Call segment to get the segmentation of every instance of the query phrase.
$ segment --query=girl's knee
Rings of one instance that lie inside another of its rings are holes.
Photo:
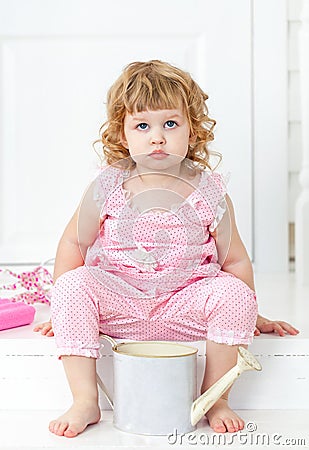
[[[88,278],[89,278],[88,269],[84,266],[80,266],[75,269],[65,272],[57,278],[56,282],[54,283],[53,290],[57,291],[59,290],[71,288],[73,286],[77,286],[79,287],[84,285],[87,284]]]
[[[58,277],[52,289],[51,294],[51,302],[52,310],[54,311],[58,309],[58,307],[62,308],[61,304],[64,305],[68,308],[72,307],[76,307],[85,297],[86,291],[89,284],[87,269],[83,266],[64,273]]]
[[[208,332],[208,339],[222,343],[226,343],[230,345],[249,344],[252,340],[258,311],[255,292],[239,279],[233,276],[229,277],[227,276],[217,280],[217,285],[213,287],[213,295],[211,301],[208,305],[206,312],[206,317]]]
[[[70,318],[69,323],[72,319],[75,322],[79,320],[82,324],[86,321],[96,323],[99,315],[98,302],[98,298],[92,293],[91,286],[91,279],[89,279],[88,269],[83,266],[76,269],[66,272],[59,277],[52,289],[51,306],[51,314],[53,323],[58,323],[66,318]]]
[[[246,316],[252,319],[254,316],[256,319],[258,309],[257,305],[256,294],[246,283],[239,279],[234,276],[231,285],[231,296],[233,300],[234,307],[238,309],[241,313],[241,314]]]
[[[226,276],[222,277],[218,277],[215,281],[215,285],[213,285],[214,303],[215,301],[215,309],[219,308],[226,316],[234,317],[235,313],[239,317],[246,318],[251,321],[256,319],[258,310],[255,292],[245,283],[235,276]]]

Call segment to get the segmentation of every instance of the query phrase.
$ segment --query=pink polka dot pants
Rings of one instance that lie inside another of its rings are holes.
[[[110,290],[95,279],[85,265],[64,274],[57,279],[52,292],[52,320],[58,356],[73,355],[99,358],[100,341],[98,333],[102,332],[116,338],[138,340],[157,340],[186,341],[209,340],[230,345],[248,344],[252,342],[257,316],[257,304],[254,292],[244,283],[232,275],[221,271],[216,277],[211,280],[204,278],[194,282],[178,291],[165,294],[157,298],[135,298],[123,296]]]

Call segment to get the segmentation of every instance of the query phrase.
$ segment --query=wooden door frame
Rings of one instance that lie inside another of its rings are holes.
[[[287,145],[288,141],[287,68],[287,4],[281,0],[252,0],[252,105],[253,199],[253,260],[256,271],[261,272],[288,272],[288,154]]]

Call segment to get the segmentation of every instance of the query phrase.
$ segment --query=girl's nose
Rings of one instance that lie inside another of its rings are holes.
[[[165,143],[165,139],[163,133],[158,131],[157,132],[153,132],[151,136],[151,144],[158,145],[163,145]]]

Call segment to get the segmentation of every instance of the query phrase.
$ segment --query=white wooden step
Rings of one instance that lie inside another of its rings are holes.
[[[49,317],[49,308],[45,305],[38,305],[35,323],[31,325],[1,332],[0,337],[0,354],[1,380],[0,387],[1,409],[14,410],[41,410],[43,397],[51,410],[65,409],[70,403],[71,396],[67,386],[61,362],[56,358],[54,338],[48,338],[32,331],[34,324]],[[283,338],[271,335],[262,335],[256,338],[250,349],[260,362],[263,368],[262,372],[249,371],[242,374],[233,387],[230,398],[232,407],[236,409],[307,409],[309,404],[309,338],[300,336],[287,336]],[[105,341],[101,351],[102,357],[97,363],[98,371],[111,393],[113,389],[112,352],[109,343]],[[205,342],[189,342],[188,345],[196,346],[199,350],[198,355],[198,387],[201,382],[205,364]],[[100,401],[101,409],[110,409],[103,395]]]
[[[105,400],[101,400],[103,415],[99,424],[89,427],[82,435],[72,439],[63,438],[52,435],[47,428],[49,421],[62,413],[71,404],[71,398],[66,382],[61,362],[56,359],[54,342],[53,338],[46,338],[32,331],[33,326],[49,317],[49,308],[45,305],[38,305],[34,324],[30,326],[0,332],[0,450],[18,449],[23,450],[68,448],[81,449],[99,449],[124,448],[128,449],[149,448],[163,449],[172,448],[190,449],[195,448],[205,448],[206,444],[216,448],[241,447],[260,448],[265,446],[270,449],[287,448],[300,449],[309,448],[308,426],[309,422],[308,356],[309,350],[309,326],[307,320],[309,312],[309,287],[300,287],[295,284],[293,275],[268,274],[257,276],[257,288],[261,312],[266,316],[291,322],[302,331],[298,337],[287,336],[283,338],[266,335],[256,338],[250,349],[260,361],[264,369],[260,373],[250,372],[244,373],[233,388],[231,396],[232,407],[245,419],[248,428],[234,436],[228,435],[223,443],[209,427],[205,420],[199,423],[197,432],[190,437],[177,437],[176,444],[171,444],[173,438],[168,442],[166,437],[159,437],[132,435],[116,430],[112,424],[112,411],[104,410],[107,406]],[[103,356],[98,363],[98,370],[112,391],[112,356],[107,343],[103,351]],[[199,347],[198,372],[200,378],[203,371],[204,359],[204,348],[202,343],[188,343]]]

